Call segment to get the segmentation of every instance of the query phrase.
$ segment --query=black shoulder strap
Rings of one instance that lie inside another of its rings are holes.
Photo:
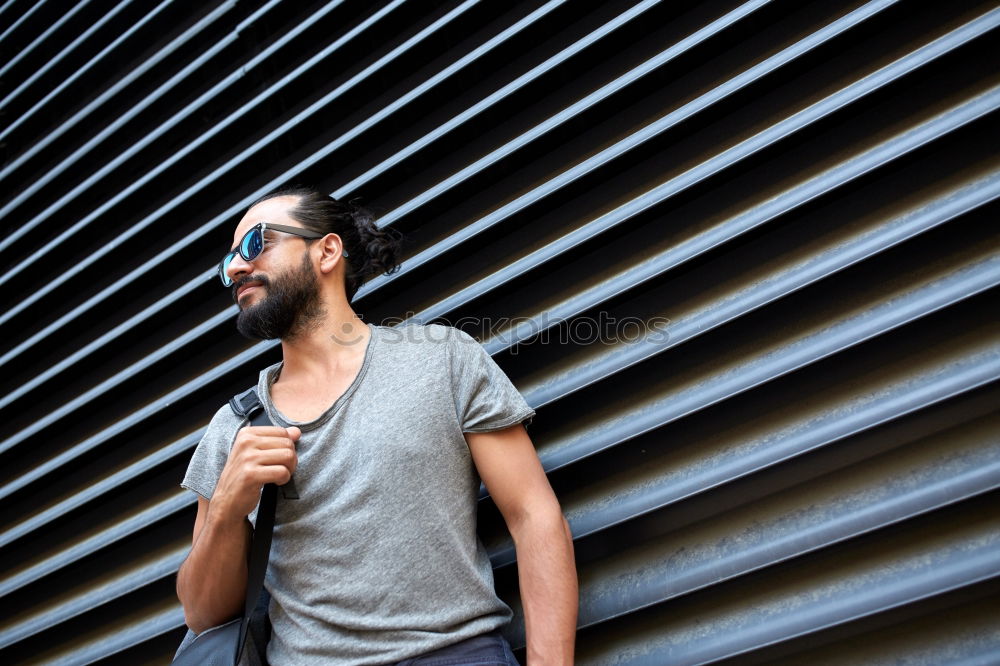
[[[274,525],[278,485],[270,483],[263,486],[249,552],[248,575],[244,610],[237,650],[235,664],[239,663],[246,641],[250,619],[258,603],[268,563]],[[233,397],[229,404],[236,414],[250,420],[250,425],[261,426],[272,424],[257,395],[255,387]],[[287,499],[299,499],[292,480],[282,486],[283,496]]]

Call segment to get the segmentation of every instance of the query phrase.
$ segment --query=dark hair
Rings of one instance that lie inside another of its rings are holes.
[[[341,237],[347,254],[345,261],[345,293],[349,303],[359,288],[368,278],[381,274],[392,274],[399,269],[398,261],[404,236],[397,229],[377,227],[373,213],[352,201],[339,201],[315,188],[301,185],[291,185],[282,187],[267,193],[253,202],[250,207],[267,200],[282,196],[293,196],[298,198],[297,205],[289,211],[289,215],[308,229],[324,233],[335,233]]]

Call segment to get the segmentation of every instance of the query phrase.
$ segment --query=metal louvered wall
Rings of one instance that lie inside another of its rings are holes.
[[[234,307],[213,272],[248,201],[284,181],[317,183],[338,197],[360,197],[409,238],[401,271],[364,285],[352,305],[370,322],[406,317],[459,325],[480,338],[538,413],[529,430],[574,530],[581,585],[578,663],[1000,663],[1000,387],[999,66],[1000,9],[995,2],[404,2],[9,0],[0,5],[0,218],[4,286],[0,458],[0,663],[166,663],[183,633],[174,575],[189,546],[195,498],[177,485],[210,414],[278,356],[274,343],[250,343],[234,332]],[[513,552],[494,508],[484,501],[482,524],[503,596],[517,604]]]

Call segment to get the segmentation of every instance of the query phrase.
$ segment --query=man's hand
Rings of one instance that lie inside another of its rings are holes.
[[[240,430],[231,449],[229,457],[217,483],[210,505],[211,510],[229,518],[249,516],[259,501],[261,488],[265,483],[286,484],[291,478],[297,464],[295,445],[302,432],[296,427],[283,428],[274,426],[250,426]]]
[[[178,572],[177,594],[184,608],[186,624],[196,633],[239,616],[242,611],[247,581],[247,557],[250,539],[250,527],[247,518],[259,501],[262,486],[267,483],[286,484],[293,475],[297,463],[295,444],[302,433],[296,427],[253,426],[240,429],[211,500],[199,498],[191,551]]]

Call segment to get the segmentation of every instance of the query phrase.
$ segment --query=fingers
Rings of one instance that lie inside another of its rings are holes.
[[[295,428],[290,438],[286,429],[266,426],[244,428],[238,434],[230,454],[230,463],[240,470],[240,475],[250,483],[264,483],[274,480],[274,475],[278,473],[280,481],[281,473],[274,470],[268,470],[264,468],[279,466],[286,470],[289,478],[297,466],[297,455],[295,449],[295,440],[300,434],[299,428]]]
[[[248,472],[254,467],[263,467],[279,465],[288,468],[290,472],[293,472],[297,464],[297,457],[296,453],[292,448],[286,447],[277,447],[279,448],[261,449],[257,449],[246,454],[243,459]]]
[[[234,449],[257,448],[293,447],[301,432],[298,428],[291,428],[287,429],[270,426],[252,426],[243,428],[238,432],[234,444]]]
[[[294,471],[294,466],[291,468],[281,465],[270,465],[256,468],[255,479],[259,484],[274,483],[277,485],[283,485],[289,482]]]
[[[255,441],[260,440],[272,440],[277,439],[295,442],[300,438],[301,430],[297,427],[282,428],[271,426],[249,426],[241,429],[237,436],[238,439],[251,440]]]
[[[301,433],[298,427],[285,428],[274,426],[246,426],[239,431],[256,436],[269,437],[288,437],[296,441]],[[293,437],[289,434],[293,431],[297,434]]]
[[[283,448],[294,449],[294,441],[287,437],[249,437],[241,442],[245,447],[256,449],[264,449]]]

